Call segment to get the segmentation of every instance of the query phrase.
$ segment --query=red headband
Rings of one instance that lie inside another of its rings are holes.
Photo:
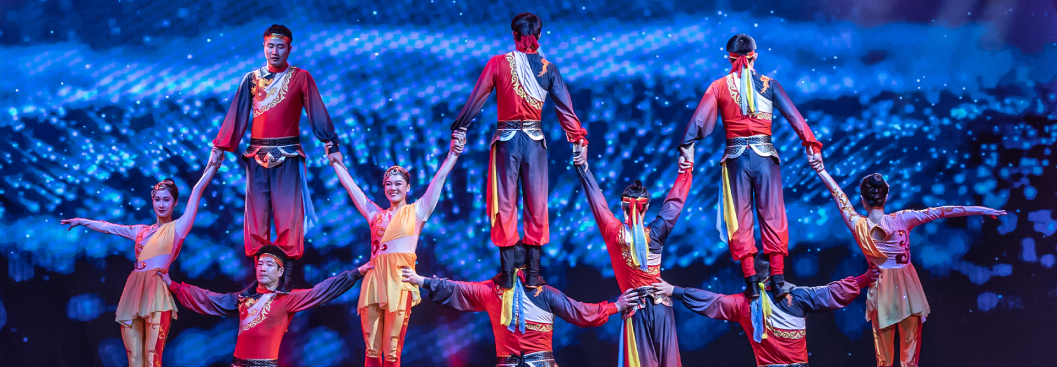
[[[273,259],[276,263],[279,268],[284,268],[284,266],[282,260],[277,256],[273,254],[269,253],[263,253],[258,256],[258,260],[265,257]]]
[[[525,53],[536,53],[540,46],[536,37],[531,35],[521,35],[520,40],[516,40],[516,47],[518,51]]]
[[[755,51],[751,51],[744,55],[736,53],[730,52],[729,57],[734,60],[731,71],[731,73],[736,73],[740,78],[742,69],[749,67],[749,59],[755,57],[756,55]]]
[[[277,33],[272,33],[270,34],[265,36],[264,39],[266,43],[269,39],[277,39],[282,40],[288,44],[288,45],[291,44],[291,39],[288,37],[284,35]]]

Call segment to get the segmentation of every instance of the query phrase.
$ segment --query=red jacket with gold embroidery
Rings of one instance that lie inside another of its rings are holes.
[[[515,64],[516,50],[508,53],[494,56],[488,61],[473,90],[469,99],[451,126],[452,130],[468,127],[481,110],[491,93],[495,89],[499,121],[531,120],[540,121],[544,101],[533,98],[525,89],[524,82],[518,78]],[[551,96],[560,125],[565,132],[567,140],[574,143],[582,139],[586,145],[586,132],[573,109],[571,98],[557,66],[535,53],[525,54],[536,83]]]
[[[244,359],[278,359],[280,343],[294,314],[300,311],[320,305],[336,298],[350,289],[363,277],[357,270],[343,272],[320,283],[309,289],[295,289],[288,293],[277,293],[258,286],[252,293],[248,289],[242,292],[219,294],[183,283],[173,282],[168,288],[182,305],[198,313],[219,316],[238,316],[240,320],[239,332],[233,356]],[[260,305],[257,302],[266,302]]]
[[[495,340],[497,357],[525,354],[544,351],[552,351],[553,325],[555,316],[580,327],[596,327],[605,324],[609,316],[617,313],[617,306],[604,301],[596,304],[578,302],[568,297],[558,290],[549,286],[544,286],[538,295],[533,290],[526,290],[525,311],[526,329],[524,334],[515,327],[513,332],[501,323],[503,290],[492,280],[480,282],[462,282],[439,278],[426,278],[423,287],[429,291],[427,297],[440,306],[458,311],[487,312],[491,322]]]
[[[821,287],[793,287],[788,295],[778,301],[774,300],[771,292],[762,292],[761,297],[770,297],[772,304],[772,314],[765,322],[766,337],[759,344],[753,340],[753,326],[751,318],[750,302],[743,294],[723,295],[700,289],[675,287],[671,298],[682,301],[687,308],[709,318],[736,322],[741,325],[752,346],[758,366],[808,363],[808,354],[806,340],[806,318],[808,313],[824,312],[843,308],[852,302],[868,284],[863,276],[858,277],[848,277]]]
[[[276,138],[300,136],[299,125],[302,109],[306,110],[313,133],[321,142],[333,142],[336,146],[327,153],[337,152],[338,138],[330,117],[322,100],[313,78],[307,71],[287,65],[285,68],[274,70],[269,66],[247,73],[243,79],[233,99],[222,126],[212,145],[229,152],[235,152],[247,128],[252,120],[251,138]]]
[[[607,248],[618,284],[622,292],[632,289],[651,285],[659,282],[662,250],[667,238],[679,218],[692,182],[692,173],[689,169],[680,174],[665,200],[657,217],[644,227],[649,245],[647,257],[647,271],[643,271],[638,267],[634,266],[630,246],[632,241],[629,226],[623,221],[616,218],[609,209],[607,202],[592,174],[585,166],[577,166],[577,173]]]
[[[791,125],[805,146],[820,148],[822,144],[818,142],[804,119],[790,100],[780,83],[773,79],[754,73],[753,77],[759,109],[755,114],[743,115],[740,106],[740,96],[738,90],[739,77],[734,72],[711,83],[698,105],[677,146],[684,146],[710,135],[715,126],[717,116],[722,117],[726,138],[745,137],[756,135],[772,135],[773,110],[777,109]]]

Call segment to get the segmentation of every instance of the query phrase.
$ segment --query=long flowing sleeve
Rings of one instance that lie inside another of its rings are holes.
[[[252,107],[252,97],[251,92],[252,72],[245,74],[234,97],[217,136],[213,141],[213,145],[227,152],[233,152],[237,149],[242,138],[251,119]]]
[[[584,189],[585,196],[586,196],[597,224],[604,238],[611,238],[620,228],[622,222],[615,217],[610,210],[605,198],[593,175],[585,165],[576,167],[578,177]]]
[[[804,119],[786,93],[780,83],[775,80],[771,80],[774,85],[774,105],[786,119],[788,121],[802,141],[802,145],[806,147],[812,146],[819,150],[822,146],[821,143],[817,141],[814,135]]]
[[[497,297],[494,291],[494,284],[492,281],[476,282],[466,282],[454,281],[442,278],[425,278],[423,286],[429,291],[427,297],[433,302],[443,307],[458,311],[462,311],[477,312],[486,310],[486,303],[489,297]]]
[[[677,222],[686,201],[692,182],[692,174],[691,170],[687,170],[679,174],[676,181],[668,195],[665,199],[659,214],[650,224],[650,235],[652,238],[651,244],[656,243],[663,245]]]
[[[918,225],[927,223],[938,219],[954,217],[959,217],[982,214],[982,210],[973,210],[978,208],[985,209],[980,207],[952,206],[942,206],[929,208],[922,210],[905,210],[898,212],[898,216],[905,222],[908,231]]]
[[[202,314],[218,316],[238,316],[238,293],[233,293],[221,294],[202,289],[192,285],[178,282],[172,282],[169,286],[169,290],[181,304],[195,312]]]
[[[617,313],[617,309],[616,305],[605,301],[598,303],[583,303],[572,299],[556,289],[552,287],[546,286],[540,297],[544,297],[549,306],[552,313],[562,319],[579,327],[596,327],[605,324],[608,320],[610,316]]]
[[[495,77],[498,66],[497,58],[493,56],[486,65],[473,90],[470,97],[459,114],[451,125],[452,131],[462,128],[467,128],[471,125],[472,121],[479,113],[482,107],[494,89],[495,85]]]
[[[111,223],[103,221],[88,220],[91,221],[85,226],[91,229],[103,233],[117,235],[135,241],[140,231],[141,231],[148,227],[147,225],[138,224],[136,225],[124,225]]]
[[[674,287],[672,297],[681,300],[684,305],[692,311],[701,315],[714,319],[730,321],[737,321],[748,309],[748,305],[744,296],[738,295],[724,295],[704,290],[693,288]]]
[[[550,63],[551,79],[549,94],[554,102],[556,114],[560,124],[566,135],[567,141],[571,143],[576,143],[582,140],[583,146],[588,144],[586,137],[587,132],[583,127],[573,108],[571,96],[557,66]]]
[[[338,137],[330,116],[323,102],[313,77],[306,71],[302,70],[299,71],[305,74],[303,90],[304,91],[303,102],[314,136],[323,143],[333,143],[333,145],[327,148],[327,154],[340,152]]]
[[[796,287],[790,293],[794,307],[797,307],[807,312],[821,312],[834,310],[842,308],[851,303],[860,293],[861,289],[855,277],[848,277],[841,280],[833,282],[825,286],[813,287]]]
[[[343,294],[354,286],[363,276],[357,269],[345,271],[336,276],[327,279],[321,282],[309,289],[299,289],[291,291],[289,295],[290,299],[288,303],[288,312],[297,312],[323,304],[332,300]]]
[[[715,89],[716,83],[712,83],[707,89],[694,112],[689,122],[683,135],[677,143],[675,147],[681,147],[686,146],[711,134],[715,127],[718,114],[718,98]]]

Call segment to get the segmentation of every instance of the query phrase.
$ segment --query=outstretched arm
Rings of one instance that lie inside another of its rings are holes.
[[[676,181],[667,197],[666,197],[659,214],[650,224],[651,229],[650,234],[657,242],[663,244],[675,225],[680,215],[683,208],[691,186],[692,180],[692,163],[681,168]]]
[[[125,225],[115,224],[103,221],[99,221],[81,218],[73,218],[71,219],[64,219],[59,222],[63,225],[69,225],[68,231],[78,226],[84,226],[92,230],[103,233],[117,235],[128,239],[135,240],[138,233],[146,227],[145,225]]]
[[[714,319],[730,321],[736,321],[741,317],[743,312],[748,309],[745,297],[740,295],[724,295],[700,289],[677,287],[669,285],[662,281],[662,283],[654,284],[654,287],[662,290],[662,293],[668,294],[672,297],[681,301],[690,310],[701,315]]]
[[[331,162],[331,164],[339,178],[340,183],[345,187],[358,211],[369,221],[377,212],[381,210],[376,204],[368,199],[364,193],[355,182],[344,165]]]
[[[463,149],[465,142],[465,129],[460,129],[453,132],[451,146],[448,154],[445,160],[440,167],[424,193],[419,200],[422,204],[416,205],[417,215],[419,220],[423,221],[427,220],[435,208],[438,202],[447,177],[457,160]]]
[[[637,299],[639,293],[630,291],[623,294],[615,305],[605,301],[599,303],[584,303],[574,300],[552,287],[544,287],[543,291],[540,296],[544,298],[549,305],[552,313],[562,319],[579,327],[596,327],[605,324],[609,317],[620,312],[627,307],[628,303]]]
[[[217,166],[207,166],[199,182],[193,188],[190,196],[187,202],[184,214],[176,220],[176,232],[177,238],[185,238],[189,231],[193,226],[194,222],[202,195],[206,187],[210,184],[211,180],[216,172]],[[179,246],[173,246],[172,250],[175,255],[179,250]]]
[[[369,270],[374,267],[368,263],[363,265],[355,270],[345,271],[336,276],[327,279],[317,284],[310,289],[300,289],[290,292],[287,312],[297,312],[326,303],[338,297],[353,287],[364,275]]]
[[[793,305],[807,312],[821,312],[839,309],[848,305],[864,290],[876,281],[879,276],[879,271],[875,266],[870,266],[866,273],[856,277],[849,277],[831,283],[825,286],[815,287],[796,287],[790,293],[791,301]]]
[[[857,221],[863,218],[854,209],[849,200],[838,184],[825,169],[820,153],[816,151],[808,156],[810,165],[815,169],[831,194],[836,203],[844,221],[849,230],[854,231],[854,227]]]
[[[160,272],[156,272],[168,286],[169,290],[173,295],[181,304],[195,312],[202,314],[218,316],[238,316],[238,293],[233,293],[221,294],[202,289],[192,285],[171,281],[168,274]]]
[[[617,231],[618,231],[621,225],[621,221],[616,218],[609,209],[607,202],[592,174],[587,167],[587,165],[578,165],[576,168],[579,179],[581,183],[595,219],[603,237],[607,238]]]
[[[961,217],[973,215],[986,215],[994,217],[998,215],[1006,215],[1006,211],[979,206],[942,206],[920,210],[906,210],[899,212],[900,217],[905,221],[908,231],[917,225],[930,222],[937,219],[955,217]]]
[[[493,56],[486,65],[473,90],[470,97],[451,126],[452,131],[468,128],[473,120],[479,113],[482,107],[494,89],[495,83],[494,79],[499,66],[497,60],[499,59]]]
[[[802,141],[802,145],[806,147],[809,155],[820,151],[822,144],[817,141],[806,121],[796,108],[785,92],[783,87],[775,80],[770,80],[774,85],[774,105],[791,125],[799,137]]]
[[[488,297],[497,297],[493,289],[494,284],[492,281],[476,282],[466,282],[454,281],[442,278],[423,278],[423,287],[429,290],[427,297],[432,301],[442,307],[458,311],[467,311],[471,312],[486,311]]]

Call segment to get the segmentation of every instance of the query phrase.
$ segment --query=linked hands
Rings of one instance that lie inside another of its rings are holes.
[[[452,135],[452,141],[451,139],[449,154],[457,156],[461,154],[465,148],[466,138],[466,128],[461,128],[457,130],[453,130]]]
[[[688,171],[692,171],[694,163],[694,145],[695,143],[690,143],[692,144],[679,148],[680,155],[678,159],[679,173],[681,174]]]
[[[224,158],[224,151],[214,146],[211,149],[210,156],[207,162],[207,166],[214,166],[218,171]]]
[[[807,155],[810,166],[817,172],[821,172],[825,170],[821,154],[813,149],[812,147],[808,147],[808,151]]]

